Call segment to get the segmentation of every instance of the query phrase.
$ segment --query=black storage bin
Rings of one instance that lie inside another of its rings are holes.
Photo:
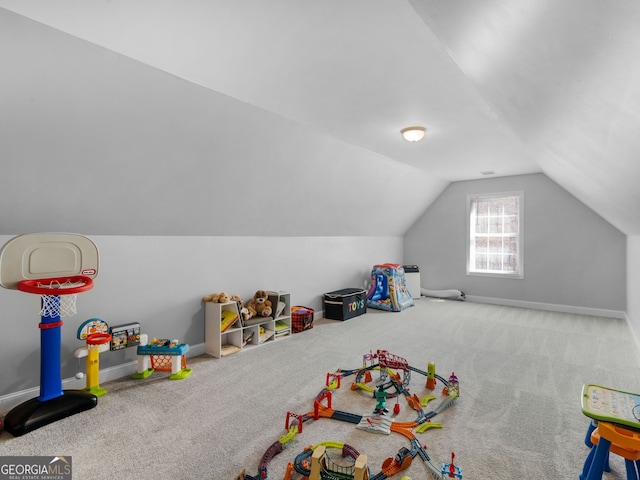
[[[347,320],[366,313],[366,290],[355,288],[348,288],[332,292],[325,293],[323,301],[324,313],[324,317],[328,319],[341,320]]]

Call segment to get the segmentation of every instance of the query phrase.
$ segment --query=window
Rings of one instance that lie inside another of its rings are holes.
[[[508,277],[523,278],[522,251],[522,229],[521,225],[523,200],[523,192],[481,195],[469,195],[467,199],[469,225],[467,274],[474,274]]]

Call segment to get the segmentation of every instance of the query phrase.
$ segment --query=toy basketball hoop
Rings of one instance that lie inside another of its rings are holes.
[[[60,317],[76,314],[76,294],[92,289],[93,279],[98,274],[99,254],[96,245],[88,238],[78,234],[62,233],[37,233],[17,236],[8,241],[0,250],[0,287],[11,289],[41,296],[41,321],[38,325],[40,332],[40,395],[24,402],[8,412],[4,419],[4,429],[16,437],[66,417],[92,408],[97,405],[97,396],[83,390],[63,390],[61,376],[62,322]],[[98,337],[97,342],[105,342],[105,337]]]
[[[17,283],[17,289],[26,293],[37,294],[41,296],[41,305],[40,316],[53,317],[72,316],[77,313],[76,306],[76,300],[77,294],[89,290],[93,287],[93,281],[90,277],[80,276],[72,276],[70,277],[63,277],[29,280],[23,280]]]
[[[100,345],[105,344],[110,342],[112,338],[112,334],[101,332],[97,332],[99,333],[94,333],[87,336],[86,341],[87,345],[92,346]]]

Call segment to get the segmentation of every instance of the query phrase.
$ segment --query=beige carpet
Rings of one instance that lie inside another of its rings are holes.
[[[576,479],[588,451],[583,442],[588,422],[580,410],[580,394],[583,383],[594,383],[640,393],[640,361],[626,323],[621,320],[422,298],[416,306],[399,313],[387,313],[369,309],[367,314],[345,322],[317,320],[314,329],[281,341],[219,359],[202,357],[189,360],[194,373],[186,380],[170,381],[160,372],[143,381],[124,379],[102,385],[109,390],[95,408],[14,439],[7,431],[0,434],[0,455],[51,455],[72,456],[74,479],[233,479],[244,468],[250,476],[257,475],[259,462],[268,447],[285,434],[286,412],[305,413],[312,411],[314,398],[324,388],[327,372],[361,367],[363,354],[380,349],[405,358],[411,366],[426,371],[428,362],[435,362],[438,374],[448,378],[453,370],[459,378],[461,394],[455,405],[432,419],[443,426],[416,434],[436,466],[450,460],[452,450],[465,479]],[[269,464],[268,479],[283,480],[287,465],[307,446],[327,441],[345,442],[367,456],[372,476],[380,472],[383,461],[410,444],[406,438],[396,433],[376,434],[357,429],[354,424],[328,419],[304,422],[302,432]],[[372,414],[376,400],[349,389],[353,376],[345,378],[331,400],[335,409],[360,415]],[[404,473],[414,480],[432,478],[422,461],[416,458]],[[389,400],[390,417],[397,421],[413,421],[417,416],[402,399],[400,414],[393,415],[394,400]],[[412,373],[410,390],[420,398],[428,394],[423,375]],[[623,463],[614,458],[609,478],[625,478]],[[428,411],[443,400],[438,388]]]

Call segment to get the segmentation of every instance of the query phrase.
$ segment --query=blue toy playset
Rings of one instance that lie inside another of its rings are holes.
[[[415,305],[413,298],[406,286],[404,276],[404,269],[402,265],[389,263],[385,264],[374,265],[371,276],[371,286],[367,295],[367,307],[388,311],[398,312]]]

